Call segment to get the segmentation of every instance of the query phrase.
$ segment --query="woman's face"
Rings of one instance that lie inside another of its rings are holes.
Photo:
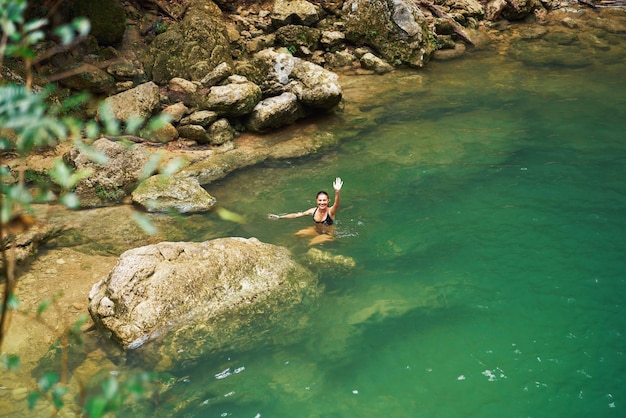
[[[322,193],[317,195],[317,204],[318,208],[322,209],[327,207],[329,202],[328,195]]]

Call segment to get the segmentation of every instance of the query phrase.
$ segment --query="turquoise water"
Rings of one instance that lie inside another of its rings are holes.
[[[575,68],[527,66],[487,53],[459,61],[431,64],[416,78],[414,73],[394,73],[399,88],[361,108],[366,127],[340,117],[327,122],[338,135],[349,130],[358,134],[322,157],[274,163],[235,174],[209,189],[225,208],[247,216],[248,224],[227,226],[229,233],[287,246],[298,254],[307,251],[307,241],[291,234],[311,223],[309,218],[269,221],[266,214],[299,211],[313,206],[316,191],[330,189],[336,175],[344,179],[336,241],[322,245],[324,250],[353,257],[358,265],[348,277],[320,279],[325,288],[318,309],[308,315],[306,326],[290,335],[264,336],[254,350],[218,353],[191,367],[170,371],[180,379],[152,412],[155,416],[252,417],[600,417],[626,416],[625,354],[626,236],[626,82],[621,64]],[[219,224],[213,213],[206,219]]]

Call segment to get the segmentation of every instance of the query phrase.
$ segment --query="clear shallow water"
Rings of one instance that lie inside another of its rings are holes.
[[[224,207],[248,217],[248,224],[230,227],[230,235],[250,236],[292,248],[297,254],[307,250],[306,241],[291,235],[311,223],[310,219],[267,221],[266,214],[303,210],[313,206],[316,191],[331,188],[336,175],[345,180],[338,226],[339,238],[322,249],[355,258],[358,266],[349,277],[322,281],[326,288],[317,310],[309,315],[307,327],[288,344],[264,342],[254,351],[220,353],[188,369],[172,370],[180,380],[153,414],[157,416],[308,417],[491,417],[624,416],[626,405],[625,311],[626,155],[626,84],[621,65],[576,69],[528,67],[488,54],[461,61],[431,64],[420,76],[397,74],[399,90],[388,93],[393,100],[361,110],[374,119],[357,137],[318,159],[284,162],[239,173],[210,189]],[[357,128],[337,124],[336,130]]]

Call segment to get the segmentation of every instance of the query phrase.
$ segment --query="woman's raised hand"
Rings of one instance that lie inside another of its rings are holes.
[[[340,177],[337,177],[334,182],[333,185],[334,190],[337,191],[341,190],[343,183],[343,182]]]

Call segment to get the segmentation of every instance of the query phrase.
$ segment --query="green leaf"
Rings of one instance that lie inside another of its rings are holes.
[[[128,134],[134,134],[138,132],[145,122],[144,118],[137,115],[131,115],[126,121],[126,125],[125,132]]]
[[[67,387],[63,385],[57,385],[53,388],[52,393],[52,400],[54,405],[57,409],[61,409],[64,406],[63,397],[68,391]]]
[[[64,163],[62,159],[57,159],[54,163],[53,168],[49,172],[50,177],[52,178],[54,182],[60,186],[65,189],[69,189],[72,187],[70,178],[71,180],[72,171],[70,167]]]
[[[45,393],[46,392],[52,388],[55,384],[59,382],[59,378],[56,372],[47,372],[39,379],[38,384],[41,391]]]
[[[133,219],[144,232],[150,235],[154,235],[159,231],[150,221],[146,216],[140,213],[136,212],[133,215]]]
[[[91,27],[90,20],[84,17],[78,17],[74,19],[72,23],[74,28],[80,36],[85,36],[89,34]]]
[[[78,209],[80,206],[80,202],[78,197],[75,193],[71,192],[65,194],[60,197],[59,202],[63,205],[71,209]]]
[[[46,19],[36,19],[38,20],[33,20],[28,22],[24,24],[23,28],[24,32],[32,32],[41,29],[49,23]]]
[[[105,165],[108,161],[108,157],[103,153],[96,150],[92,147],[80,140],[73,141],[73,145],[82,153],[86,155],[90,160],[98,164]]]
[[[52,305],[52,301],[48,299],[46,299],[39,304],[37,311],[37,316],[41,316],[43,312],[44,312]]]
[[[83,345],[83,334],[80,328],[87,322],[88,316],[85,314],[81,314],[78,319],[74,322],[68,330],[68,337],[73,344],[79,345]]]
[[[90,139],[93,139],[97,138],[100,134],[100,128],[99,124],[94,121],[89,121],[85,126],[85,133],[86,137]]]
[[[54,32],[61,40],[62,45],[67,45],[73,41],[75,36],[75,33],[72,27],[68,25],[61,25],[54,30]]]
[[[17,310],[19,306],[19,301],[18,297],[14,294],[10,294],[9,296],[7,305],[9,310]]]
[[[12,371],[16,371],[19,368],[20,364],[20,357],[16,355],[10,354],[8,355],[3,355],[1,356],[3,367],[7,369]]]
[[[29,409],[33,410],[37,402],[41,397],[42,393],[38,391],[34,391],[36,392],[30,392],[28,395],[28,405]]]
[[[119,387],[119,383],[116,378],[112,377],[107,377],[102,384],[102,393],[105,399],[110,400],[114,399],[118,393]]]
[[[120,121],[116,119],[113,113],[111,105],[107,102],[103,102],[99,108],[99,113],[100,121],[103,123],[106,134],[117,136],[120,132]]]
[[[183,167],[185,163],[184,159],[177,157],[168,162],[166,166],[163,170],[161,174],[165,176],[171,176],[177,172]]]
[[[24,37],[24,42],[28,45],[34,45],[46,38],[45,37],[45,35],[43,31],[38,30],[31,33],[30,33]]]
[[[140,178],[145,179],[151,176],[157,169],[159,165],[163,158],[163,152],[156,152],[151,154],[147,162],[144,166],[141,173]]]
[[[172,115],[166,113],[162,113],[150,119],[149,124],[148,122],[147,129],[150,131],[154,131],[158,130],[162,128],[168,123],[172,120]]]
[[[103,415],[106,410],[107,402],[102,396],[97,396],[90,399],[87,403],[85,407],[85,411],[87,416],[91,418],[99,418]]]

